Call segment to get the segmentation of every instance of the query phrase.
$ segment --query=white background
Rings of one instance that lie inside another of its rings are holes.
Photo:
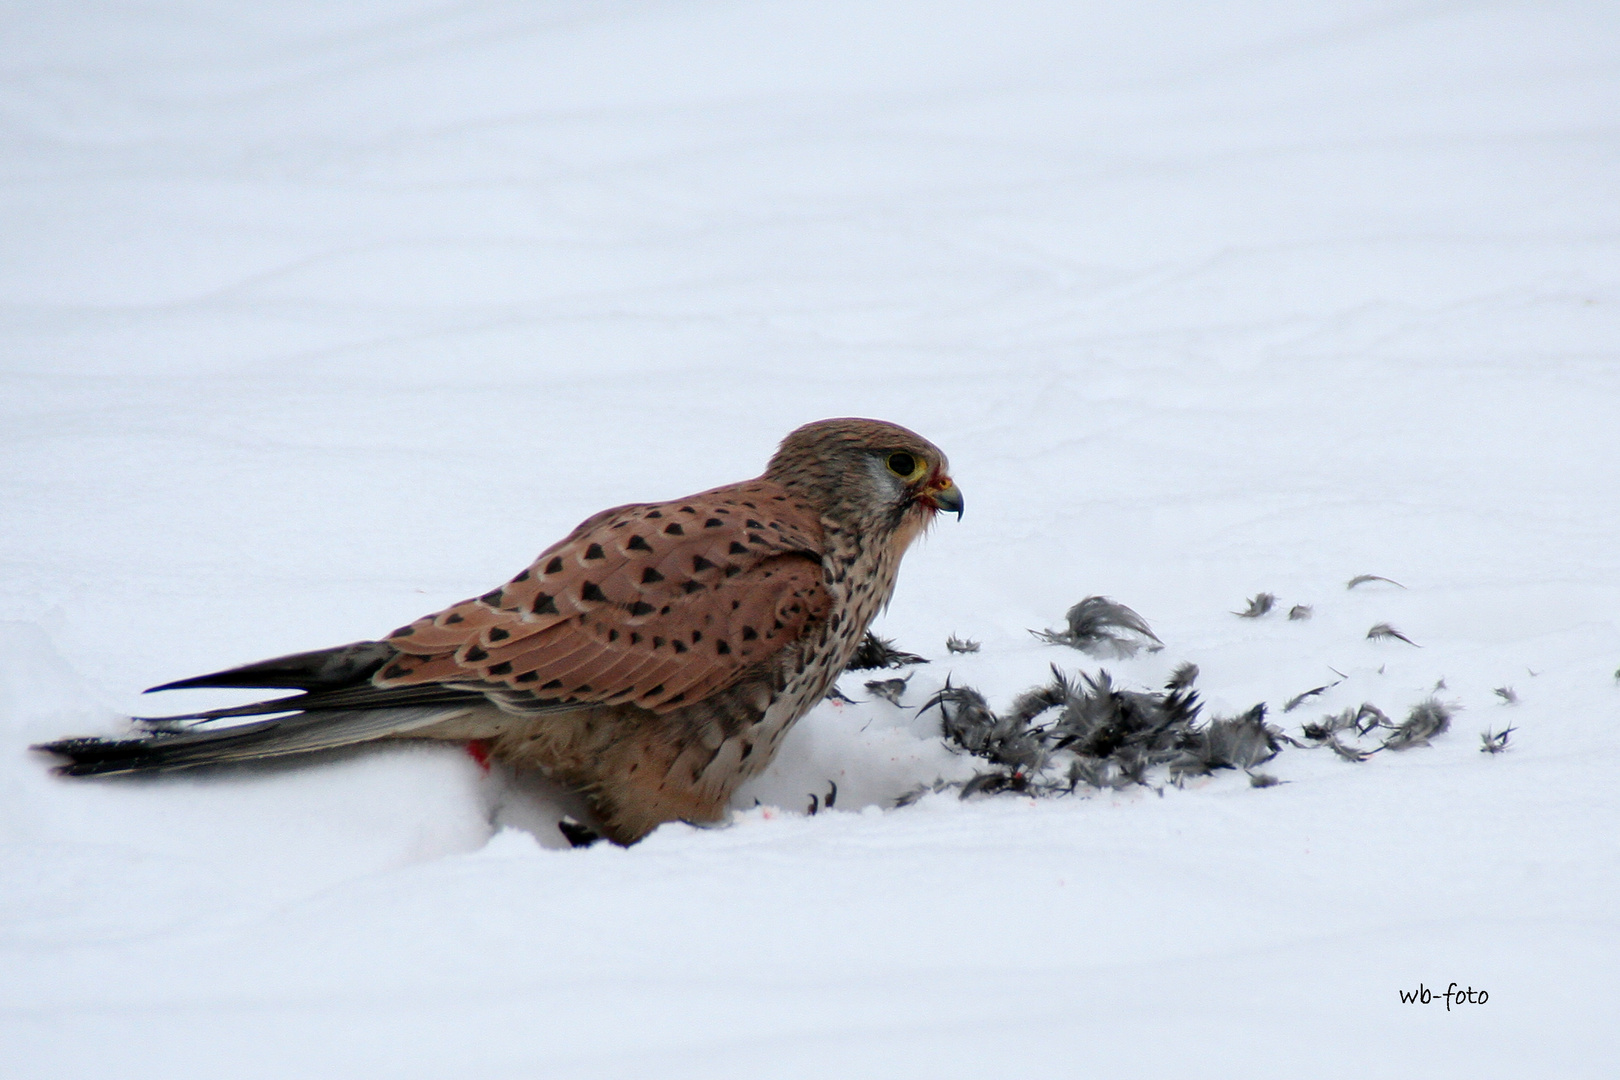
[[[0,1051],[7,1077],[386,1077],[1609,1076],[1618,1056],[1620,624],[1620,9],[1611,3],[584,2],[65,2],[9,4],[0,31]],[[1096,798],[892,801],[915,785],[973,772],[939,743],[934,716],[867,699],[858,676],[802,723],[726,829],[667,826],[633,849],[557,850],[556,802],[445,747],[397,747],[303,763],[118,783],[59,781],[28,742],[123,730],[144,686],[282,653],[370,637],[504,580],[590,512],[754,476],[788,429],[824,415],[873,415],[909,425],[947,449],[968,506],[910,556],[882,632],[933,658],[906,690],[913,708],[950,675],[1003,705],[1056,664],[1094,672],[1097,661],[1031,639],[1085,594],[1109,594],[1146,615],[1168,648],[1108,667],[1127,686],[1150,687],[1190,659],[1214,715],[1266,701],[1287,726],[1369,700],[1398,718],[1443,680],[1458,723],[1432,747],[1355,764],[1292,749],[1267,768],[1288,784],[1258,791],[1241,774]],[[1456,983],[1490,993],[1484,1006],[1401,1005],[1398,991]],[[1308,623],[1232,616],[1258,590],[1316,609]],[[1283,715],[1286,699],[1338,676],[1348,677],[1313,705]],[[1479,754],[1479,732],[1513,724],[1509,753]],[[947,657],[950,632],[982,641],[977,656]],[[803,814],[832,781],[842,792],[833,813]],[[1421,647],[1364,637],[1387,620]],[[1405,584],[1346,587],[1361,572]]]

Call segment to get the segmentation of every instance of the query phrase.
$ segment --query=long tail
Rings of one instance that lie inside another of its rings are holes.
[[[55,771],[69,777],[183,769],[203,765],[260,759],[329,749],[418,731],[467,712],[467,707],[422,706],[414,708],[374,709],[304,713],[221,729],[160,732],[130,739],[70,738],[33,747],[69,759]]]
[[[69,738],[33,747],[68,759],[56,771],[62,775],[83,776],[170,770],[304,753],[416,733],[489,705],[486,695],[473,690],[433,684],[391,690],[375,688],[369,680],[396,652],[384,642],[361,642],[337,648],[288,656],[159,686],[152,690],[224,687],[294,689],[301,693],[242,706],[138,720],[150,733],[125,739]],[[222,728],[206,726],[209,721],[237,717],[270,717]]]

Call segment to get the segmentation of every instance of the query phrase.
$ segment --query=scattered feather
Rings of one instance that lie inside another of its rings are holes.
[[[894,803],[895,808],[903,808],[911,805],[926,795],[940,792],[951,789],[955,784],[942,780],[937,780],[931,784],[923,784],[899,796]]]
[[[1348,730],[1357,730],[1357,713],[1348,707],[1337,714],[1325,714],[1319,722],[1302,724],[1301,733],[1303,737],[1313,742],[1322,743],[1334,738],[1338,732]]]
[[[826,695],[826,699],[846,703],[854,703],[853,700],[846,695],[835,684],[831,686]]]
[[[1505,752],[1508,748],[1510,734],[1516,729],[1511,726],[1496,734],[1489,730],[1481,734],[1482,743],[1481,752],[1495,755]]]
[[[1514,689],[1510,686],[1502,686],[1494,689],[1493,693],[1500,698],[1505,703],[1510,705],[1519,703],[1519,698]]]
[[[1346,745],[1335,737],[1329,739],[1325,744],[1338,756],[1342,759],[1354,763],[1361,763],[1366,761],[1373,751],[1364,751],[1352,746]]]
[[[1448,688],[1445,678],[1441,677],[1436,682],[1430,693],[1435,693]]]
[[[1390,584],[1402,589],[1407,588],[1398,582],[1383,576],[1367,574],[1354,576],[1347,584],[1346,589],[1354,589],[1360,585],[1372,582],[1382,582]]]
[[[976,653],[980,651],[981,645],[978,641],[967,639],[962,639],[953,634],[947,638],[946,647],[948,652],[957,654],[968,653]]]
[[[1350,745],[1340,739],[1340,733],[1347,732],[1360,739],[1378,727],[1393,727],[1384,713],[1371,703],[1363,703],[1358,709],[1347,708],[1336,714],[1325,714],[1320,721],[1303,725],[1300,732],[1304,738],[1320,746],[1326,746],[1343,759],[1358,762],[1363,761],[1372,753]]]
[[[1419,647],[1412,640],[1388,623],[1378,623],[1368,630],[1366,637],[1371,640],[1397,639],[1415,647]]]
[[[835,805],[838,793],[838,788],[836,782],[829,780],[829,790],[823,799],[823,804],[825,808],[831,809]]]
[[[979,692],[969,687],[954,687],[948,683],[921,707],[919,715],[937,707],[940,711],[942,733],[946,741],[970,753],[1014,769],[1023,769],[1044,764],[1046,751],[1040,735],[1029,731],[1027,721],[1012,717],[1004,719],[996,715]]]
[[[1090,596],[1075,604],[1066,614],[1067,630],[1030,631],[1036,638],[1049,643],[1066,645],[1100,658],[1127,658],[1136,654],[1145,645],[1151,652],[1163,647],[1162,643],[1142,617],[1132,609],[1101,596]]]
[[[901,700],[909,682],[910,676],[903,678],[894,678],[886,680],[873,680],[865,683],[865,689],[874,696],[884,699],[897,706],[901,705]]]
[[[1289,610],[1287,618],[1291,621],[1302,621],[1309,620],[1315,611],[1311,605],[1296,604]]]
[[[1405,721],[1398,725],[1382,744],[1382,748],[1399,751],[1422,745],[1429,745],[1429,740],[1449,729],[1452,716],[1451,709],[1432,697],[1414,706]]]
[[[1394,724],[1383,711],[1370,703],[1363,703],[1357,711],[1353,722],[1358,734],[1363,736],[1379,727],[1393,728]]]
[[[1242,618],[1258,618],[1270,612],[1278,600],[1274,594],[1261,592],[1248,600],[1245,610],[1233,613]]]
[[[1317,687],[1297,695],[1286,702],[1283,709],[1285,713],[1290,712],[1304,702],[1320,695],[1338,684],[1332,683]]]
[[[1169,764],[1173,776],[1198,775],[1222,768],[1238,768],[1246,770],[1270,760],[1280,752],[1279,732],[1265,722],[1266,706],[1261,702],[1239,717],[1213,720],[1206,728],[1184,739],[1180,755]]]
[[[1201,703],[1191,685],[1198,675],[1196,666],[1185,662],[1174,671],[1164,691],[1138,691],[1117,686],[1106,670],[1069,676],[1053,665],[1051,680],[1017,695],[1005,712],[997,713],[978,690],[948,683],[921,707],[918,716],[938,709],[942,736],[948,745],[985,763],[968,781],[937,781],[904,794],[895,804],[903,807],[932,792],[955,790],[961,798],[1011,793],[1042,797],[1144,785],[1163,795],[1165,781],[1181,787],[1187,779],[1225,769],[1245,772],[1252,787],[1268,787],[1283,782],[1257,768],[1277,757],[1286,746],[1327,748],[1343,760],[1360,764],[1382,749],[1401,750],[1421,745],[1449,728],[1452,711],[1433,697],[1415,706],[1403,724],[1396,725],[1370,701],[1301,726],[1302,743],[1268,722],[1264,702],[1238,716],[1200,721]],[[1380,745],[1355,744],[1381,728],[1389,732]],[[1306,692],[1299,701],[1322,693],[1336,683]],[[830,806],[835,792],[827,796],[822,807]]]
[[[846,670],[868,670],[900,667],[930,662],[923,657],[896,649],[892,640],[883,638],[868,630]]]
[[[1006,792],[1022,793],[1030,790],[1030,784],[1027,775],[1020,771],[990,771],[977,774],[961,786],[959,798],[964,800],[975,794],[996,794]]]
[[[1159,693],[1118,688],[1106,671],[1070,678],[1054,667],[1052,681],[1019,694],[1005,714],[997,715],[975,689],[947,685],[921,711],[940,708],[942,733],[950,744],[986,759],[995,767],[958,786],[963,796],[1011,791],[1040,795],[1070,793],[1079,788],[1111,789],[1150,784],[1150,773],[1164,767],[1174,781],[1220,769],[1248,770],[1275,757],[1287,738],[1265,721],[1266,707],[1261,703],[1240,716],[1198,724],[1200,708],[1196,693],[1183,686]]]

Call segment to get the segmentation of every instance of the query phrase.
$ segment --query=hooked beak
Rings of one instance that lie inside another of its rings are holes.
[[[960,521],[964,510],[964,500],[961,492],[949,477],[940,477],[924,491],[924,498],[934,509],[955,513]]]

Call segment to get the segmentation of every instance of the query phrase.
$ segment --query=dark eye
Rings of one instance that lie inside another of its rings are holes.
[[[917,470],[917,462],[913,455],[903,452],[896,452],[888,456],[886,463],[888,468],[897,475],[903,478],[910,479]]]

